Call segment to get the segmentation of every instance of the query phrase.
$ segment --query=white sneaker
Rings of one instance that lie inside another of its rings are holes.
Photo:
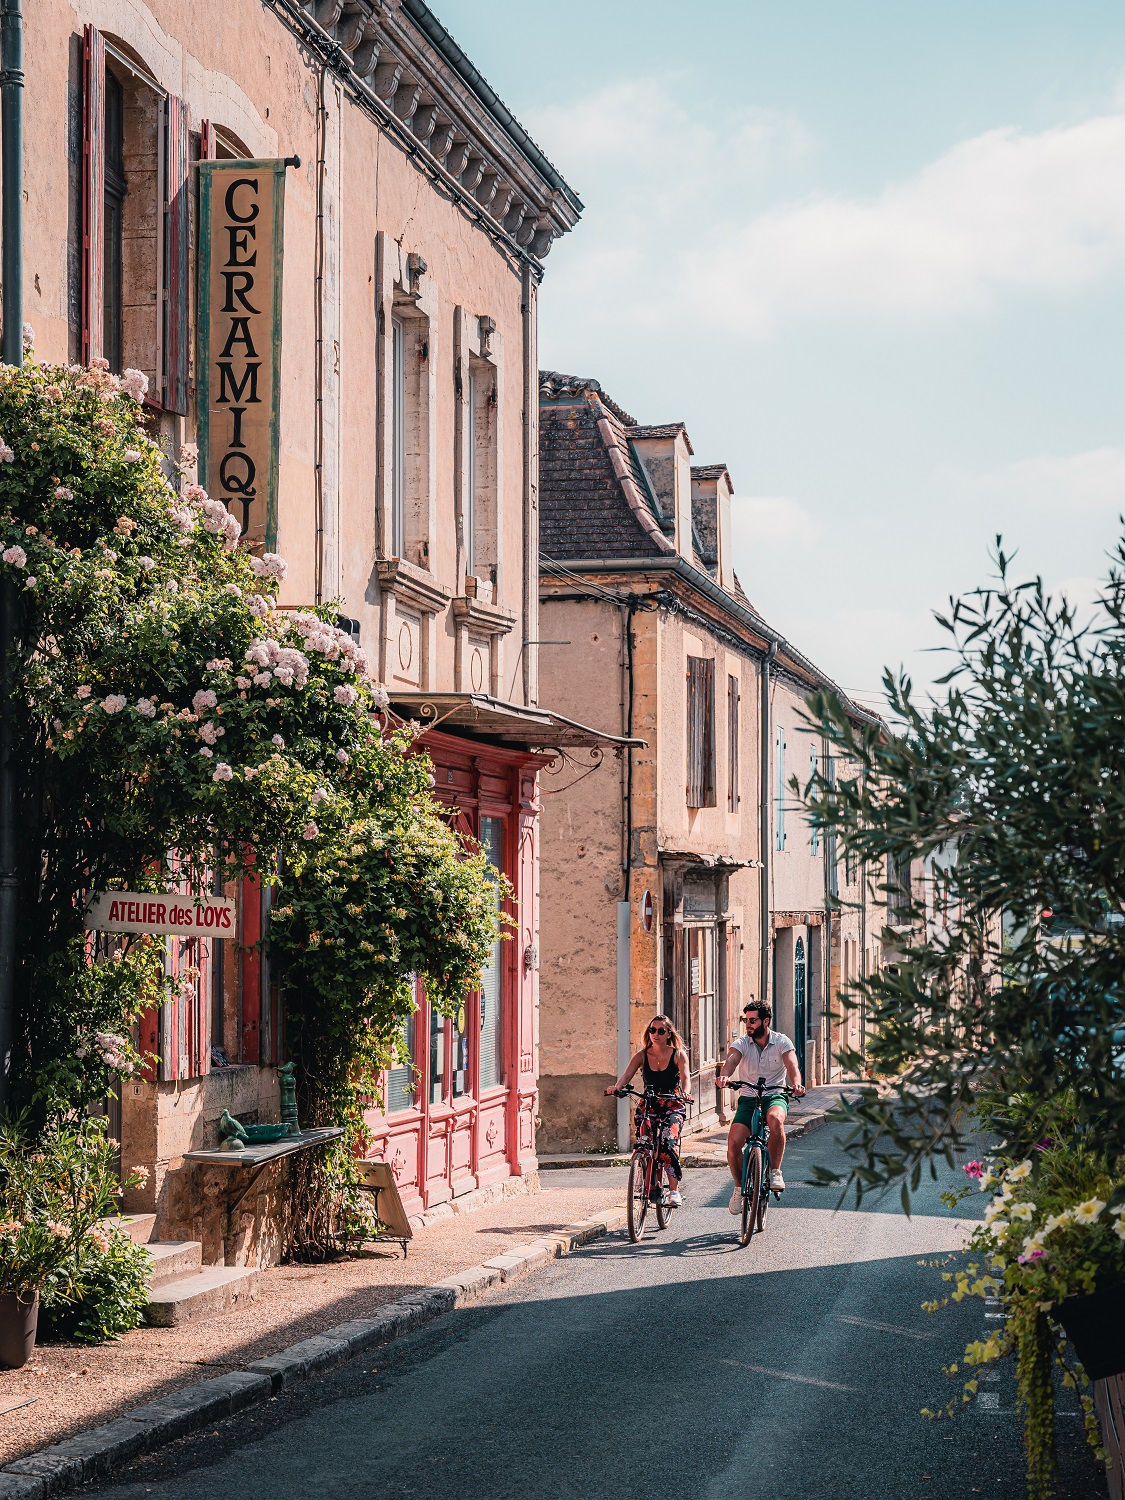
[[[769,1187],[772,1192],[779,1193],[785,1190],[785,1182],[782,1173],[780,1169],[772,1169],[770,1175]]]
[[[678,1190],[672,1190],[668,1196],[668,1203],[671,1208],[681,1208],[683,1204],[682,1196]]]
[[[736,1185],[733,1190],[728,1205],[728,1210],[733,1215],[737,1215],[741,1213],[742,1205],[742,1191],[740,1186]]]

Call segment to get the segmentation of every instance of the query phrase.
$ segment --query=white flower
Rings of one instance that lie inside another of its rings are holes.
[[[328,791],[322,787],[318,787],[314,792],[312,798],[312,802],[314,806],[318,806],[329,797]]]
[[[1014,1183],[1026,1179],[1032,1171],[1032,1162],[1026,1159],[1012,1167],[1005,1173],[1005,1177],[1008,1182]]]
[[[197,714],[208,708],[214,708],[218,702],[217,694],[212,689],[200,689],[195,692],[192,702],[193,709]]]
[[[27,561],[27,555],[24,549],[18,545],[11,545],[0,554],[4,561],[18,568],[25,568]]]
[[[74,498],[73,491],[64,485],[60,485],[55,488],[54,493],[55,498],[64,501],[69,500]]]
[[[336,753],[336,758],[340,764],[345,765],[349,763],[349,757],[346,751],[342,749],[338,749]]]
[[[126,699],[124,695],[118,694],[109,694],[103,700],[101,706],[106,713],[111,715],[119,712],[126,707]]]
[[[385,687],[379,685],[372,688],[372,699],[375,706],[380,709],[386,709],[389,705],[389,695]]]
[[[29,322],[25,321],[22,326],[22,341],[24,352],[27,353],[33,348],[35,340],[35,332],[33,327]]]
[[[335,686],[333,696],[336,703],[343,706],[349,706],[357,701],[358,695],[357,690],[349,684]]]
[[[143,456],[140,450],[135,448],[127,448],[122,455],[124,462],[132,464],[140,462]]]
[[[76,690],[76,697],[80,700],[88,699],[91,695],[92,690],[91,686],[87,684],[82,684]]]
[[[265,670],[254,675],[253,680],[254,685],[261,687],[269,686],[272,681],[272,672]]]
[[[1050,1234],[1057,1228],[1062,1227],[1071,1222],[1074,1216],[1072,1210],[1067,1210],[1057,1215],[1050,1215],[1045,1222],[1040,1232],[1045,1236]]]
[[[310,841],[319,836],[319,828],[315,822],[309,821],[304,827],[302,831],[302,835],[305,840]]]
[[[1026,1222],[1030,1222],[1034,1215],[1034,1205],[1030,1203],[1019,1203],[1010,1206],[1009,1212],[1011,1219]]]
[[[1073,1211],[1074,1222],[1081,1225],[1088,1225],[1094,1223],[1105,1207],[1105,1202],[1095,1197],[1076,1206]]]
[[[28,575],[25,582],[25,589],[34,589],[37,584],[37,577],[34,575]]]
[[[1118,1217],[1114,1225],[1114,1232],[1121,1240],[1125,1241],[1125,1219]]]
[[[195,468],[198,462],[198,448],[193,443],[182,443],[180,449],[178,463],[178,467],[182,470]]]
[[[198,733],[200,738],[205,744],[213,746],[225,731],[211,721],[207,721],[201,725]]]
[[[233,597],[238,598],[242,598],[242,591],[238,586],[232,583],[227,583],[224,587],[224,592]]]
[[[274,734],[271,738],[271,742],[280,749],[285,747],[285,743],[283,737],[279,734]]]
[[[142,401],[148,390],[149,382],[147,375],[140,371],[132,368],[126,368],[121,378],[121,384],[123,391],[138,403]]]
[[[208,746],[204,745],[199,749],[199,755],[204,758],[212,758],[214,753],[212,749]]]
[[[228,764],[223,762],[219,762],[216,767],[212,778],[214,782],[229,782],[233,776],[233,768]]]
[[[146,571],[152,571],[156,566],[156,561],[151,557],[146,555],[138,559],[139,565]]]
[[[1109,1211],[1112,1216],[1119,1216],[1125,1214],[1125,1202],[1112,1206]]]
[[[15,456],[14,451],[7,443],[0,439],[0,462],[12,463]]]
[[[154,702],[150,699],[142,697],[138,699],[135,705],[136,711],[142,716],[151,719],[155,716],[157,710]]]

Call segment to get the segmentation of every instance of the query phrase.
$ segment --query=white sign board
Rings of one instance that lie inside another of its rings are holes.
[[[86,910],[85,925],[87,929],[116,932],[170,934],[195,937],[209,937],[233,940],[237,937],[235,903],[232,899],[211,894],[197,895],[178,893],[142,893],[127,891],[113,891],[95,894]]]

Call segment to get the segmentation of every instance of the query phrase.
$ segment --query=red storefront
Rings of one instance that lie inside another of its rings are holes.
[[[538,775],[555,757],[531,746],[588,747],[599,758],[601,745],[619,742],[544,711],[523,709],[478,695],[436,695],[421,703],[395,701],[397,711],[442,723],[419,741],[434,763],[435,793],[449,808],[453,825],[476,840],[511,884],[509,937],[497,943],[478,990],[469,994],[456,1018],[446,1020],[431,1011],[421,984],[417,986],[417,1010],[407,1028],[406,1043],[413,1064],[396,1067],[385,1076],[384,1107],[367,1116],[373,1137],[372,1155],[388,1161],[407,1212],[415,1215],[474,1189],[534,1170],[538,1054]]]

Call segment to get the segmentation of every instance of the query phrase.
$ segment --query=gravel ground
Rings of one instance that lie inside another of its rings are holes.
[[[0,1370],[0,1464],[118,1416],[128,1408],[230,1369],[237,1369],[343,1321],[361,1317],[410,1290],[432,1284],[550,1230],[558,1229],[621,1202],[621,1189],[595,1173],[585,1173],[579,1181],[544,1182],[542,1191],[503,1198],[469,1213],[455,1215],[417,1231],[405,1260],[398,1246],[387,1246],[355,1259],[327,1266],[285,1266],[263,1271],[256,1300],[250,1307],[171,1329],[141,1328],[114,1343],[97,1347],[42,1346],[23,1370]]]

